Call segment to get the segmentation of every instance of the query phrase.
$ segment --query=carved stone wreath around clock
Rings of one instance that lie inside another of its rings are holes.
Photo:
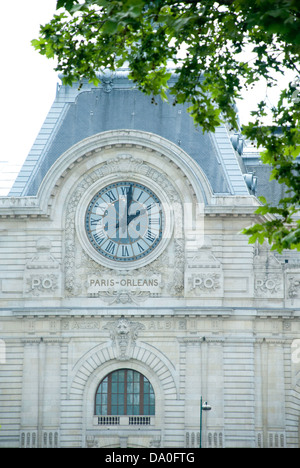
[[[98,263],[99,271],[117,270],[131,270],[140,269],[151,263],[163,253],[173,234],[177,238],[177,242],[183,242],[182,222],[177,223],[178,211],[182,211],[181,203],[179,195],[165,174],[141,159],[134,157],[130,154],[120,154],[115,157],[107,160],[93,171],[83,176],[70,197],[66,212],[66,229],[65,272],[65,290],[72,295],[81,294],[82,282],[78,281],[76,270],[76,243],[78,238],[81,247],[93,264]],[[123,180],[141,183],[150,188],[164,205],[165,215],[165,227],[164,236],[153,251],[148,255],[139,259],[131,265],[127,263],[124,265],[104,259],[92,248],[85,231],[85,218],[87,207],[94,194],[110,183]],[[183,258],[180,258],[180,265],[176,264],[176,272],[180,271],[179,276],[183,277]],[[175,203],[178,208],[176,214],[176,223],[174,223],[172,209]]]

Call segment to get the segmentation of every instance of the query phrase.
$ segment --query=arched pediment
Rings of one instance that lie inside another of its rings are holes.
[[[209,204],[212,196],[212,191],[208,180],[201,168],[192,158],[179,147],[173,143],[157,135],[141,131],[133,130],[114,130],[95,135],[84,140],[78,143],[61,155],[49,170],[41,184],[38,192],[38,196],[41,206],[45,209],[52,204],[51,200],[56,194],[59,188],[66,179],[72,174],[76,174],[77,178],[89,171],[97,165],[100,165],[105,163],[109,154],[113,152],[117,155],[124,154],[130,154],[132,149],[135,149],[135,154],[139,153],[141,160],[145,159],[149,163],[160,168],[169,165],[173,166],[179,172],[178,181],[185,178],[191,187],[199,203]],[[167,166],[165,172],[169,172]]]

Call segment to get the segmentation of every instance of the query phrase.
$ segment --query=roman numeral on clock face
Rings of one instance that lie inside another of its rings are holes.
[[[140,252],[144,252],[145,249],[144,249],[142,245],[141,246],[139,242],[137,242],[137,245]]]
[[[122,247],[121,251],[122,249],[121,255],[122,253],[122,257],[129,257],[130,253],[129,255],[129,250],[127,246],[122,245],[121,247]]]
[[[94,233],[94,238],[99,245],[103,242],[106,237],[104,231],[102,231],[104,230],[100,231],[95,234]]]
[[[145,239],[150,240],[148,241],[152,242],[154,241],[156,237],[155,234],[154,234],[149,230],[148,229],[146,236],[145,234]]]
[[[159,225],[160,223],[160,218],[156,217],[157,218],[151,217],[149,217],[149,225]]]
[[[117,244],[112,241],[109,241],[108,245],[105,247],[105,251],[110,254],[113,255],[115,251],[115,249]]]
[[[101,218],[91,218],[90,223],[91,226],[95,226],[99,223],[100,219]]]
[[[115,202],[117,199],[115,195],[112,190],[109,191],[105,193],[107,194],[105,194],[109,200],[109,202]]]

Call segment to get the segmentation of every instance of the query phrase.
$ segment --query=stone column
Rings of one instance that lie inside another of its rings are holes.
[[[61,344],[59,339],[51,338],[44,338],[45,349],[44,370],[43,374],[44,378],[42,398],[42,418],[41,416],[43,432],[43,447],[57,447],[59,438],[60,416],[61,384]]]
[[[199,420],[197,408],[199,408],[200,396],[202,380],[201,365],[199,349],[199,339],[193,340],[194,339],[188,340],[185,342],[186,360],[185,390],[186,412],[186,423],[190,426],[194,426],[196,429],[199,425]]]
[[[30,448],[38,446],[39,405],[39,350],[40,338],[23,339],[24,346],[23,369],[22,395],[21,414],[21,428],[20,443],[21,447],[26,447]]]
[[[242,333],[225,340],[223,357],[224,369],[224,419],[225,423],[226,447],[239,448],[253,448],[255,445],[255,404],[254,347],[253,339],[250,334],[245,333],[244,336]]]
[[[21,417],[21,447],[28,448],[57,447],[59,439],[60,409],[60,344],[59,340],[48,338],[33,338],[24,340],[23,379]]]
[[[180,362],[181,360],[180,397],[185,401],[185,446],[188,448],[199,448],[200,424],[200,401],[202,385],[201,384],[202,377],[201,366],[201,359],[200,346],[201,338],[197,337],[184,338],[180,340],[181,354]]]
[[[257,402],[256,408],[257,414],[256,418],[258,426],[262,427],[262,440],[264,448],[275,446],[280,447],[285,446],[285,408],[284,369],[283,341],[274,339],[263,339],[260,345],[260,354],[257,363],[260,364],[260,386],[261,400]],[[257,399],[260,394],[257,392]]]
[[[224,382],[223,359],[223,351],[224,339],[220,337],[209,337],[205,340],[208,345],[207,360],[207,382],[205,398],[212,409],[206,416],[206,424],[208,436],[208,446],[212,448],[219,448],[223,447],[224,441]]]
[[[270,338],[269,342],[268,363],[268,447],[281,447],[284,445],[285,433],[285,400],[284,377],[283,341]]]

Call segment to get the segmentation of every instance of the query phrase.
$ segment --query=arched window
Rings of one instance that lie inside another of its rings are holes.
[[[147,378],[140,373],[131,369],[121,369],[111,373],[104,378],[97,389],[95,401],[95,414],[100,416],[113,415],[155,415],[155,397],[152,385]]]

